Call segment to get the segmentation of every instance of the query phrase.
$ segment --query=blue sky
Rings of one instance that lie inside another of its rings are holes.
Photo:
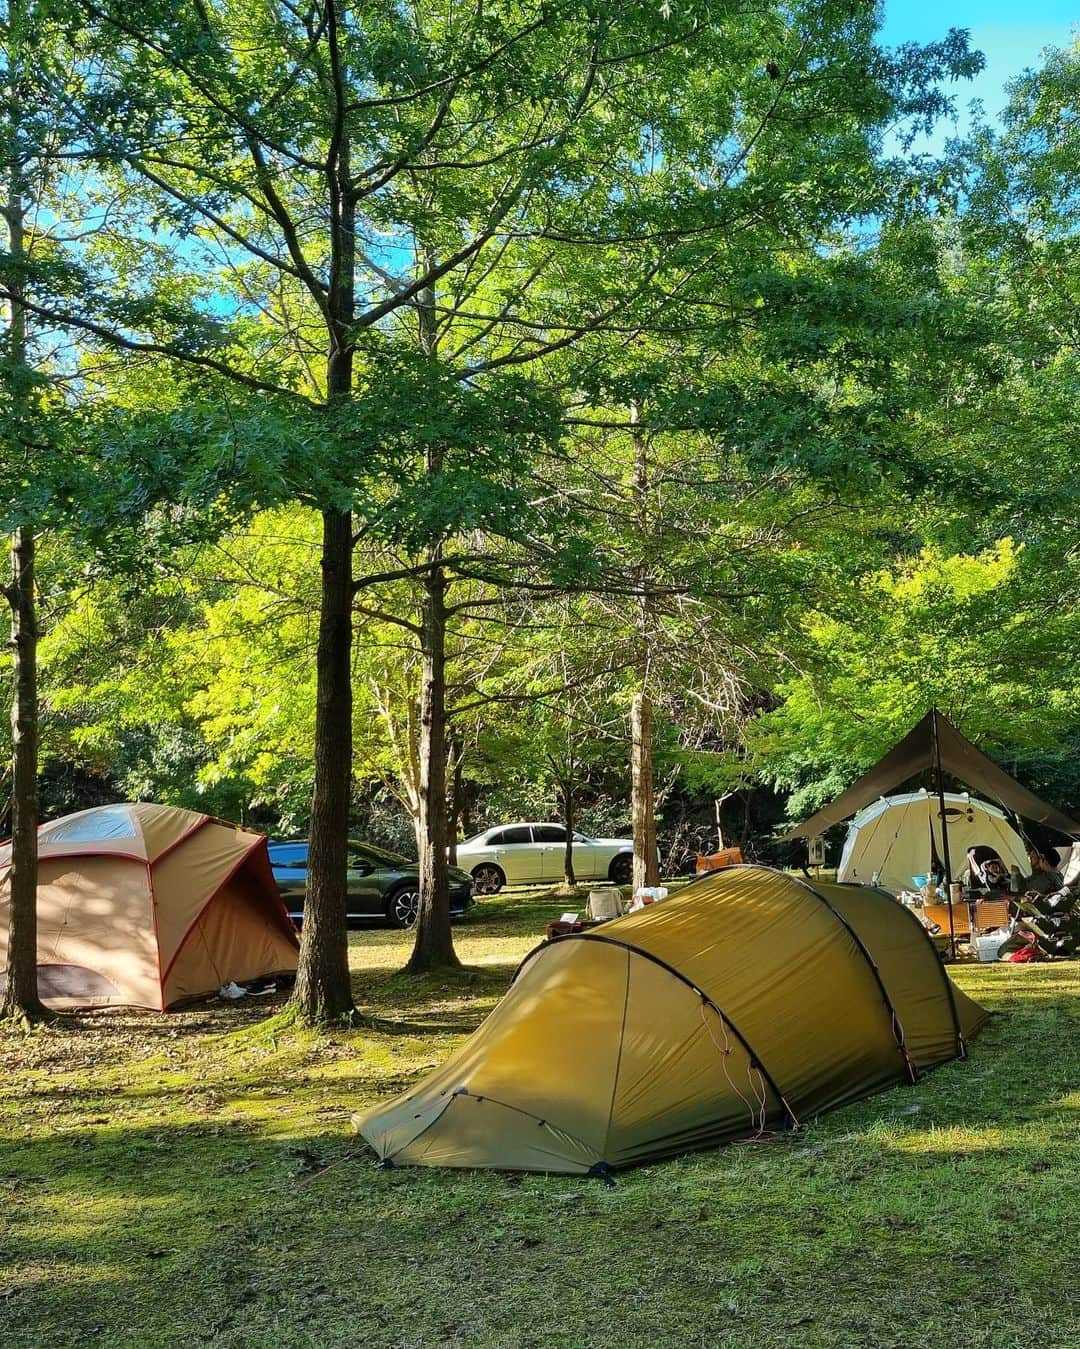
[[[977,79],[954,86],[958,114],[957,127],[941,127],[941,137],[965,131],[968,125],[967,106],[973,98],[982,100],[987,115],[994,119],[1006,103],[1004,84],[1027,68],[1040,65],[1040,52],[1047,46],[1067,46],[1080,29],[1080,0],[883,0],[884,19],[880,39],[890,47],[906,40],[929,41],[943,36],[950,27],[970,30],[972,46],[984,53],[987,67]]]

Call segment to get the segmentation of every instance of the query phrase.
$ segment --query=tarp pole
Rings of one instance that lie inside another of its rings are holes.
[[[932,735],[933,769],[938,798],[942,835],[942,860],[945,876],[945,894],[949,918],[950,957],[955,963],[957,952],[951,888],[952,884],[952,877],[942,769],[938,731],[938,711],[935,705],[932,709],[931,731]],[[969,930],[971,924],[969,915]]]

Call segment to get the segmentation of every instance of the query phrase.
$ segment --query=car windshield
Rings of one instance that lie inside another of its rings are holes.
[[[398,853],[369,844],[350,840],[349,846],[351,855],[355,856],[376,866],[390,866],[413,865],[410,859]]]

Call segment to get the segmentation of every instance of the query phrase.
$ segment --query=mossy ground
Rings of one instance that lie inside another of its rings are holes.
[[[458,951],[471,968],[449,980],[406,980],[397,973],[409,949],[406,936],[372,929],[351,934],[360,1025],[320,1036],[283,1025],[265,1004],[211,1005],[170,1016],[123,1012],[89,1015],[31,1033],[0,1031],[0,1345],[7,1349],[65,1346],[507,1346],[856,1346],[1074,1349],[1080,1342],[1080,965],[959,967],[956,982],[997,1013],[966,1061],[827,1117],[788,1138],[712,1151],[621,1174],[614,1189],[578,1178],[378,1169],[353,1134],[349,1116],[441,1061],[497,1002],[518,960],[567,901],[538,897],[484,901],[457,931]]]

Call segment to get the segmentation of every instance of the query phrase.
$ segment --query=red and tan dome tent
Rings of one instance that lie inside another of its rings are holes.
[[[359,1122],[360,1132],[386,1163],[604,1174],[613,1169],[787,1127],[897,1083],[913,1082],[927,1069],[961,1055],[987,1014],[952,984],[925,931],[911,913],[883,892],[836,884],[811,884],[766,868],[739,865],[701,878],[667,900],[591,930],[556,938],[526,957],[504,999],[477,1032],[448,1061],[405,1094],[371,1109]]]
[[[264,837],[185,809],[145,803],[127,803],[89,809],[43,825],[39,832],[38,927],[39,986],[43,1002],[55,1008],[124,1005],[161,1010],[215,991],[225,983],[297,970],[298,938],[274,883]],[[0,845],[0,981],[6,968],[9,889],[10,844]]]

